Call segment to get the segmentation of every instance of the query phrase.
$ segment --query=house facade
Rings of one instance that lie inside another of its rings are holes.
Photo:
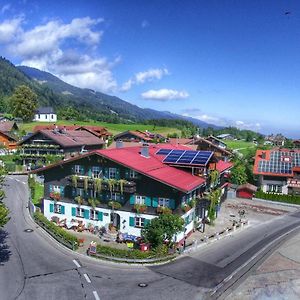
[[[272,150],[257,150],[255,160],[254,168],[253,173],[259,177],[259,184],[262,190],[267,193],[290,194],[300,194],[300,150],[282,149],[274,149]]]
[[[44,175],[44,214],[50,220],[54,215],[61,219],[82,221],[86,226],[90,224],[101,227],[112,224],[122,233],[126,233],[136,236],[141,236],[141,230],[150,220],[167,211],[181,216],[185,222],[185,230],[176,237],[178,242],[193,231],[194,221],[199,219],[194,199],[201,199],[207,187],[207,180],[204,174],[209,168],[208,164],[202,168],[196,177],[189,169],[176,167],[164,162],[165,156],[157,153],[161,148],[157,146],[146,146],[100,150],[86,154],[41,169],[34,172]],[[179,150],[175,146],[174,150]]]
[[[40,108],[36,110],[33,121],[40,122],[56,122],[57,120],[57,116],[53,108],[51,107],[40,107]]]

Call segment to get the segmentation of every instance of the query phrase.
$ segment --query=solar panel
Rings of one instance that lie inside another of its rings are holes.
[[[158,155],[167,155],[173,150],[171,149],[160,149],[155,153]]]
[[[187,151],[181,150],[172,150],[166,157],[163,161],[165,163],[179,164],[190,165],[206,165],[213,154],[213,152],[209,151],[205,151],[185,150]]]

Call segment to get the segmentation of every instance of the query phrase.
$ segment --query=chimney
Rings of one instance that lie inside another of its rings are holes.
[[[146,157],[144,158],[148,158],[150,157],[149,154],[149,145],[146,143],[144,143],[141,148],[141,156]]]
[[[262,159],[266,159],[266,152],[262,152],[261,157]]]
[[[122,148],[123,148],[123,141],[121,140],[117,140],[116,143],[116,148],[119,148],[117,149]]]

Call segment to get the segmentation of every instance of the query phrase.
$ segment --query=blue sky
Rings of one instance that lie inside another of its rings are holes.
[[[77,86],[90,88],[115,95],[136,105],[188,115],[219,125],[232,125],[265,133],[274,132],[281,132],[293,137],[300,137],[299,99],[300,93],[300,1],[262,1],[189,1],[154,1],[113,0],[99,1],[4,1],[0,0],[0,53],[16,64],[25,64],[51,72],[67,82]]]

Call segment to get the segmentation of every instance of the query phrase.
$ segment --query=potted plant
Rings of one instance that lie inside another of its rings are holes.
[[[100,201],[97,199],[93,198],[89,198],[88,201],[88,203],[94,210],[96,206],[100,204]]]
[[[94,181],[94,190],[97,192],[101,192],[102,186],[102,179],[100,178],[95,178]]]
[[[182,209],[185,213],[189,211],[191,208],[188,204],[183,204],[181,207]]]
[[[84,179],[84,183],[83,181],[84,185],[83,183],[84,187],[84,190],[87,191],[88,189],[88,179],[86,176]]]
[[[143,213],[147,210],[147,206],[144,204],[136,204],[134,205],[134,209],[135,209],[137,213]]]
[[[113,210],[115,209],[119,209],[123,206],[118,202],[114,201],[109,201],[108,203],[108,207],[109,205]]]
[[[172,214],[172,210],[170,208],[162,206],[158,206],[157,209],[157,213],[166,214]]]
[[[81,196],[77,196],[76,195],[75,200],[79,206],[83,204],[83,198]]]
[[[72,183],[73,187],[77,188],[77,179],[78,179],[77,175],[72,175],[71,179],[72,177]]]

